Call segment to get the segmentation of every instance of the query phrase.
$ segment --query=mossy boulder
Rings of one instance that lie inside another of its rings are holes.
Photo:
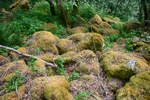
[[[137,42],[133,44],[134,47],[136,52],[138,52],[142,54],[145,59],[150,60],[150,45],[146,43],[142,42]]]
[[[62,54],[66,52],[74,50],[75,52],[75,48],[74,44],[72,40],[64,39],[60,39],[57,44],[58,50],[59,50],[59,54]]]
[[[14,74],[16,70],[20,72],[21,74],[25,73],[28,69],[28,67],[24,61],[25,60],[17,60],[19,61],[14,61],[6,64],[2,66],[1,67],[0,72],[0,76],[2,76],[0,80],[3,81],[8,81],[8,78]]]
[[[46,85],[44,89],[44,98],[47,100],[74,100],[73,96],[70,94],[66,88],[59,86],[56,85],[58,84],[53,84],[49,83],[51,84]]]
[[[67,32],[72,35],[72,34],[81,33],[85,33],[87,28],[80,26],[76,27],[70,29],[67,29]]]
[[[7,93],[2,96],[0,96],[0,100],[22,100],[23,96],[25,92],[25,86],[22,86],[18,88],[18,98],[16,95],[16,91],[14,91]]]
[[[93,24],[96,24],[94,23],[99,24],[103,21],[102,20],[101,17],[97,14],[95,16],[91,18],[89,22]]]
[[[21,47],[17,49],[19,52],[28,54],[29,53],[30,53],[29,49],[26,47]],[[16,53],[12,51],[10,51],[10,53],[11,57],[16,58],[17,58],[22,55],[19,55]]]
[[[117,33],[117,34],[121,32],[118,30],[113,29],[111,26],[112,25],[110,25],[106,22],[102,22],[98,24],[96,23],[92,23],[89,28],[91,29],[89,30],[91,30],[98,33],[106,35],[110,34]]]
[[[103,37],[99,34],[97,33],[77,33],[79,34],[75,34],[68,37],[68,39],[73,41],[75,44],[77,52],[78,51],[87,50],[98,51],[102,51],[102,50],[104,43]]]
[[[47,93],[46,95],[44,92],[44,88],[45,90],[46,91],[51,91],[53,88],[53,86],[57,86],[58,88],[55,87],[55,89],[59,89],[55,91],[52,92],[54,93],[59,90],[60,90],[60,86],[62,88],[69,89],[69,85],[68,80],[67,82],[64,76],[52,76],[48,77],[39,77],[33,80],[29,83],[27,83],[29,84],[25,87],[30,90],[26,91],[28,94],[30,91],[30,95],[29,100],[40,100],[44,97],[44,93],[46,96],[50,94]],[[48,84],[52,85],[52,88],[50,88],[46,89],[46,87]],[[52,100],[54,99],[50,99],[50,98],[47,100]]]
[[[0,66],[5,64],[9,62],[9,59],[8,58],[1,55],[0,56]]]
[[[76,66],[74,67],[77,72],[89,74],[91,73],[98,74],[100,72],[99,69],[99,63],[97,58],[94,52],[89,50],[84,50],[80,52],[75,52],[71,51],[66,53],[60,56],[64,58],[65,63],[72,63]]]
[[[121,20],[117,17],[114,18],[104,17],[104,21],[110,24],[123,24],[119,21]]]
[[[44,31],[38,31],[40,32],[36,32],[31,36],[33,37],[26,42],[28,44],[30,49],[38,48],[43,51],[46,52],[50,52],[56,54],[58,54],[58,50],[56,46],[56,44],[59,39],[59,38],[54,35],[50,32]]]
[[[129,21],[124,24],[124,29],[128,32],[133,31],[131,30],[137,29],[144,26],[142,24],[141,22],[135,22]]]
[[[119,78],[125,80],[123,79],[128,79],[133,75],[137,73],[139,73],[145,71],[150,70],[150,67],[144,59],[142,59],[135,57],[132,55],[128,56],[130,55],[118,52],[112,51],[110,51],[105,53],[100,57],[102,66],[104,69],[104,70],[108,76]]]
[[[143,72],[131,77],[129,82],[125,84],[126,85],[122,88],[118,90],[117,91],[116,96],[116,100],[150,100],[150,71],[145,71],[147,72]]]
[[[48,53],[41,54],[36,57],[38,57],[48,62],[53,62],[55,57],[56,56],[52,53],[50,52],[46,52]]]

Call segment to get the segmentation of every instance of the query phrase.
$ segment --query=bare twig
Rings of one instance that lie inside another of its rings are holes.
[[[31,58],[42,61],[44,63],[49,66],[56,67],[58,66],[55,64],[54,64],[47,62],[44,60],[35,56],[23,53],[13,48],[8,47],[6,46],[0,45],[0,48],[6,49],[14,52],[20,55]]]

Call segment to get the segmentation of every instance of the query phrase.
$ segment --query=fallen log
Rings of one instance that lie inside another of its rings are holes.
[[[56,67],[57,67],[57,65],[52,63],[47,62],[44,60],[40,58],[29,54],[23,53],[13,48],[8,47],[6,46],[0,45],[0,49],[1,48],[11,51],[12,51],[20,55],[31,58],[42,61],[44,63],[49,66]]]

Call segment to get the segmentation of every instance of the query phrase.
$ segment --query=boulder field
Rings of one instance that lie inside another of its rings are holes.
[[[124,24],[117,18],[103,18],[103,20],[100,16],[96,15],[89,21],[90,25],[87,27],[76,27],[68,29],[67,30],[70,35],[65,38],[59,38],[50,32],[46,31],[39,31],[34,33],[29,39],[24,42],[27,45],[24,47],[19,47],[18,51],[36,56],[48,62],[55,63],[57,62],[59,58],[63,58],[63,61],[58,63],[61,65],[56,67],[48,66],[40,60],[35,60],[33,61],[30,59],[17,54],[11,51],[8,56],[0,55],[0,100],[150,100],[150,66],[148,62],[150,58],[149,51],[150,46],[147,44],[142,42],[138,42],[134,43],[134,47],[136,51],[141,53],[141,56],[136,56],[131,52],[127,53],[119,51],[120,49],[115,50],[111,49],[104,51],[105,42],[104,40],[104,36],[110,34],[120,34],[120,31],[112,28],[111,24]],[[7,82],[11,82],[14,84],[10,79],[16,75],[16,71],[19,71],[21,76],[25,78],[24,79],[21,86],[12,91],[5,91]],[[65,69],[63,76],[58,73],[58,67]],[[129,32],[132,27],[126,24],[132,24],[127,22],[125,25]],[[87,32],[87,28],[89,30],[94,30],[91,32]],[[68,82],[67,77],[69,76],[70,80]],[[72,73],[77,73],[80,75],[74,74]],[[89,93],[85,94],[87,90]],[[83,98],[86,97],[86,99]]]

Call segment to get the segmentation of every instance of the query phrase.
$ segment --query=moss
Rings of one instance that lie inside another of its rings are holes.
[[[100,56],[102,67],[103,65],[104,70],[107,74],[109,76],[118,78],[123,79],[128,79],[133,75],[136,73],[139,73],[145,71],[150,70],[150,67],[144,59],[136,58],[138,57],[129,56],[126,54],[125,54],[118,52],[111,51],[109,52],[104,53],[101,57]],[[135,66],[134,64],[133,68],[128,65],[128,63],[131,61],[135,61]]]
[[[124,25],[124,29],[128,32],[129,32],[135,29],[139,28],[143,26],[142,23],[138,22],[126,22]]]
[[[31,36],[33,37],[29,40],[28,40],[27,44],[28,43],[30,48],[38,48],[43,51],[46,52],[51,52],[55,54],[58,54],[58,49],[57,51],[56,42],[60,39],[58,37],[54,36],[51,32],[43,31],[38,31],[40,32],[36,32]]]
[[[19,86],[18,93],[18,97],[16,96],[16,92],[15,91],[11,92],[8,93],[2,96],[0,96],[0,100],[22,100],[22,98],[25,92],[25,86],[21,86],[20,88]]]
[[[149,100],[150,98],[150,84],[149,86],[150,82],[150,73],[149,71],[147,72],[143,72],[131,77],[130,81],[127,83],[126,84],[124,87],[118,90],[117,89],[116,100],[126,100],[128,99],[133,100],[137,99],[135,100]]]
[[[57,46],[60,54],[62,54],[69,51],[74,50],[74,45],[73,41],[66,39],[62,39],[58,41]]]
[[[22,0],[20,3],[20,0],[17,0],[16,2],[11,5],[10,4],[10,8],[12,12],[17,11],[15,10],[19,7],[25,10],[29,10],[30,6],[29,1],[27,0]]]
[[[37,56],[40,58],[48,62],[53,62],[55,60],[52,58],[55,58],[55,55],[53,53],[47,52],[47,53],[39,55]]]
[[[99,63],[97,58],[94,52],[93,52],[89,50],[84,50],[80,52],[72,52],[74,51],[68,52],[66,53],[61,56],[62,57],[64,58],[65,63],[71,63],[75,65],[76,67],[75,66],[76,71],[83,73],[87,73],[88,74],[92,73],[97,74],[99,73]]]
[[[30,90],[25,92],[28,92],[26,93],[30,92],[30,96],[29,99],[34,100],[38,100],[42,99],[44,91],[44,89],[47,84],[51,84],[61,87],[68,89],[69,88],[69,84],[66,80],[64,76],[51,76],[49,77],[40,77],[33,80],[29,83],[28,84],[26,87],[27,88]]]
[[[0,66],[5,64],[9,62],[9,59],[1,55],[0,56]]]
[[[83,75],[81,78],[81,79],[86,80],[94,80],[95,78],[95,76],[93,75]]]
[[[100,24],[102,21],[101,17],[97,14],[92,18],[90,19],[90,23],[94,24],[95,23]]]
[[[111,26],[110,24],[109,26],[109,24],[105,22],[101,22],[100,24],[94,23],[96,24],[91,24],[90,27],[91,30],[98,33],[106,35],[108,34],[119,33],[121,32],[118,30],[113,29]]]
[[[80,33],[84,33],[86,28],[81,26],[82,27],[79,26],[77,27],[73,27],[75,28],[69,29],[67,30],[69,34],[73,35],[72,34]]]
[[[44,91],[44,98],[46,98],[46,100],[74,100],[72,96],[68,91],[66,88],[58,86],[54,84],[49,84],[45,86]]]
[[[7,79],[11,74],[12,73],[13,74],[17,69],[20,73],[21,71],[21,74],[25,73],[28,69],[28,67],[23,60],[17,60],[19,61],[14,61],[6,64],[2,66],[4,67],[1,67],[0,72],[0,76],[4,76],[0,78],[2,79],[1,80],[3,81]],[[4,75],[4,73],[5,73],[5,74]]]
[[[138,43],[134,43],[133,45],[136,50],[134,51],[140,52],[143,56],[145,58],[148,60],[150,60],[150,45],[147,44],[143,42],[136,42]]]

